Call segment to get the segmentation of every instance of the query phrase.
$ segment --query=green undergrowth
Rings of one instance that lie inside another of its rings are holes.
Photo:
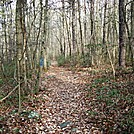
[[[1,68],[0,69],[0,100],[1,100],[9,94],[18,84],[16,76],[18,74],[16,74],[17,72],[16,65],[15,61],[13,61],[8,63],[3,63]],[[36,87],[35,83],[37,79],[37,71],[35,70],[34,74],[32,70],[29,70],[27,73],[27,85],[26,87],[23,79],[21,82],[21,101],[27,100],[26,99],[28,95],[33,93],[34,95],[36,92]],[[18,91],[17,89],[14,91],[1,103],[0,108],[2,109],[4,107],[10,107],[15,106],[13,107],[18,107],[18,99],[19,101],[18,95]]]
[[[134,83],[132,79],[134,78],[133,76],[134,75],[130,73],[128,76],[124,74],[123,77],[121,75],[117,77],[116,77],[115,81],[110,75],[100,76],[97,77],[91,81],[90,85],[87,90],[89,91],[88,96],[88,98],[90,102],[87,104],[89,108],[88,109],[86,114],[88,115],[88,122],[92,123],[102,130],[104,133],[109,134],[133,134],[134,132],[134,96],[133,92],[129,92],[132,90]],[[130,79],[128,78],[131,77]]]
[[[87,53],[83,55],[73,54],[71,56],[67,56],[65,57],[64,55],[60,55],[56,58],[57,60],[58,66],[70,66],[68,67],[72,66],[73,67],[78,66],[83,67],[87,67],[91,66],[91,58],[89,58],[89,53]]]
[[[66,57],[63,55],[59,55],[57,58],[57,60],[58,66],[62,66],[69,62],[69,57],[64,58]]]

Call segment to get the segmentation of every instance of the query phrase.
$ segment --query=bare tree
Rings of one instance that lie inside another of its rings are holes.
[[[81,52],[83,56],[84,54],[84,50],[83,37],[82,29],[81,18],[81,13],[80,0],[77,0],[78,4],[78,8],[79,18],[79,22],[80,36],[80,40],[81,46],[80,44],[81,48]]]
[[[76,26],[75,21],[76,23],[75,16],[75,0],[71,0],[70,2],[72,10],[72,43],[73,49],[73,53],[76,53],[76,32],[75,28]]]
[[[95,63],[94,64],[95,56],[95,28],[94,15],[94,5],[95,1],[94,0],[91,0],[87,2],[90,4],[90,26],[91,28],[90,32],[91,36],[90,40],[91,50],[90,49],[91,53],[91,64],[94,65]]]
[[[131,2],[131,58],[133,70],[134,73],[134,0]]]
[[[126,36],[125,32],[126,34],[125,27],[125,0],[119,0],[119,66],[124,67],[125,67],[125,52],[126,54],[125,45],[125,40]]]
[[[21,110],[21,84],[24,79],[25,82],[26,78],[26,61],[25,63],[26,57],[25,58],[26,54],[26,36],[25,21],[25,13],[24,9],[26,2],[26,0],[21,0],[23,1],[17,0],[16,7],[16,36],[17,52],[17,76],[18,82],[19,88],[18,86],[19,92],[19,113]]]
[[[103,47],[103,51],[106,51],[106,59],[107,57],[107,52],[106,39],[106,23],[107,9],[107,0],[105,0],[104,7],[104,17],[103,22],[104,20],[103,25],[103,37],[102,41]]]

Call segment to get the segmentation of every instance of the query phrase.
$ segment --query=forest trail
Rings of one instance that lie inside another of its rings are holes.
[[[22,105],[22,110],[19,114],[17,105],[10,107],[6,107],[0,110],[0,133],[5,134],[110,134],[111,132],[117,134],[117,133],[122,134],[122,132],[127,133],[129,129],[129,134],[133,134],[133,102],[134,98],[133,93],[130,92],[133,87],[133,82],[126,80],[134,80],[134,75],[130,74],[126,75],[125,73],[124,77],[118,77],[116,81],[110,78],[110,74],[105,75],[105,71],[103,74],[103,70],[95,74],[93,69],[89,68],[71,68],[63,67],[51,66],[47,72],[43,72],[40,81],[39,92],[33,96],[31,94],[27,96],[27,98],[23,100]],[[127,128],[124,124],[128,123]],[[122,122],[124,123],[122,126]]]
[[[3,111],[2,113],[2,110],[0,116],[3,120],[0,120],[0,130],[2,130],[2,134],[10,134],[14,133],[21,134],[93,134],[89,132],[93,129],[91,129],[93,126],[93,122],[89,123],[88,117],[88,113],[87,113],[89,106],[89,102],[92,100],[87,97],[87,96],[89,92],[86,90],[89,83],[89,78],[91,77],[88,71],[80,69],[76,69],[72,71],[72,69],[64,67],[51,66],[47,72],[43,72],[41,77],[40,80],[39,92],[33,96],[29,95],[27,100],[22,102],[22,112],[20,113],[16,112],[19,111],[13,107],[9,109]]]
[[[41,87],[42,89],[45,85],[45,89],[44,93],[40,94],[40,98],[43,94],[47,94],[45,104],[43,104],[43,107],[46,107],[45,111],[44,111],[46,116],[47,115],[44,119],[44,126],[41,126],[41,129],[45,132],[49,134],[50,133],[56,134],[63,133],[77,133],[84,134],[89,132],[89,127],[84,120],[83,118],[86,113],[86,110],[85,97],[87,94],[85,90],[86,86],[86,79],[89,75],[88,73],[84,72],[76,72],[74,73],[67,68],[57,67],[51,67],[49,71],[45,73],[43,78]],[[41,110],[39,112],[44,114]],[[38,108],[41,109],[41,108],[42,107]]]

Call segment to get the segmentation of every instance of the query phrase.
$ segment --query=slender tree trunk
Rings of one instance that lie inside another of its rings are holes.
[[[75,21],[75,0],[73,0],[71,1],[72,13],[72,43],[73,49],[73,53],[76,53],[76,34],[75,25],[76,27],[75,23],[76,19]]]
[[[86,0],[84,0],[84,18],[85,16],[84,23],[84,42],[86,46],[87,38],[86,40],[87,36],[87,21],[86,23],[87,19],[86,21],[87,13],[86,9],[87,11],[86,6]]]
[[[25,55],[28,55],[27,50],[27,37],[26,32],[25,19],[25,12],[27,1],[28,0],[24,0],[23,5],[23,11],[22,22],[22,26],[23,40],[23,70],[24,76],[25,90],[26,92],[27,86],[27,63],[26,65],[27,56]]]
[[[48,21],[48,0],[45,0],[45,4],[44,13],[44,23],[43,32],[44,30],[43,35],[43,40],[44,44],[42,45],[44,45],[42,49],[43,49],[44,53],[43,52],[44,58],[44,69],[47,70],[47,32],[48,34],[47,29],[48,25],[47,27]]]
[[[6,61],[8,61],[8,48],[7,35],[7,26],[6,22],[7,24],[6,19],[6,13],[4,5],[5,5],[4,2],[5,4],[4,0],[3,1],[2,11],[3,15],[2,16],[3,20],[2,27],[4,35],[4,39],[5,51]]]
[[[134,0],[133,0],[131,4],[131,59],[133,70],[134,73]]]
[[[80,38],[81,48],[81,52],[83,56],[84,54],[84,50],[83,37],[82,29],[81,18],[81,13],[80,0],[77,0],[78,4],[78,8],[79,18],[79,22],[80,34]]]
[[[125,14],[125,7],[124,9],[125,4],[125,0],[119,0],[119,66],[124,67],[125,67],[125,52],[126,54],[125,45],[125,40],[126,36],[125,31],[125,16],[124,18]]]
[[[8,37],[9,43],[9,62],[11,62],[13,57],[13,48],[14,50],[13,43],[13,36],[12,38],[13,27],[12,29],[13,25],[12,20],[13,16],[12,7],[10,3],[9,8],[10,12],[11,10],[10,17],[10,21],[11,19],[10,24],[8,29],[9,39]]]
[[[21,87],[20,83],[21,85],[21,80],[23,79],[23,75],[22,71],[23,73],[22,67],[23,69],[22,65],[23,67],[23,44],[24,46],[23,41],[23,31],[22,27],[23,29],[22,23],[23,25],[23,16],[24,18],[23,13],[23,4],[24,0],[20,1],[21,0],[17,0],[16,7],[16,35],[17,51],[17,78],[19,86],[18,90],[19,94],[19,113],[21,110]]]
[[[116,0],[113,1],[114,9],[114,14],[113,12],[114,19],[112,24],[113,32],[113,48],[114,46],[113,50],[114,48],[113,53],[113,62],[115,65],[115,61],[117,57],[116,56],[116,46],[118,38],[117,28],[116,21],[117,17],[116,19]]]
[[[16,7],[16,35],[17,51],[17,69],[18,75],[17,75],[19,86],[19,113],[21,110],[21,85],[20,85],[24,79],[25,85],[25,89],[27,84],[26,71],[26,51],[27,47],[26,34],[25,19],[25,14],[26,0],[21,0],[23,1],[17,0]]]
[[[67,37],[69,48],[69,55],[71,58],[72,54],[71,41],[70,38],[71,38],[70,33],[70,31],[67,20],[67,17],[65,17],[66,29],[67,33],[66,31],[67,35]]]
[[[38,60],[40,63],[40,59],[43,58],[43,50],[40,49],[42,49],[41,46],[41,45],[45,43],[41,42],[39,42],[39,38],[41,34],[42,23],[43,13],[43,5],[42,0],[40,0],[40,15],[39,26],[39,30],[37,34],[36,41],[36,46],[34,52],[34,61],[36,59],[36,55],[38,48],[39,50],[38,54],[39,54]],[[41,65],[38,69],[38,71],[36,83],[35,86],[36,84],[35,88],[35,92],[38,92],[40,79],[41,75],[42,71],[41,73],[42,69],[42,67]]]
[[[33,60],[36,62],[38,62],[36,60],[37,56],[36,58],[37,54],[37,51],[39,47],[39,39],[41,32],[42,25],[43,11],[42,4],[42,0],[40,0],[40,10],[41,8],[40,15],[39,19],[40,17],[39,22],[39,29],[35,38],[36,45],[33,53]],[[35,64],[36,64],[36,63],[35,63]]]
[[[63,47],[64,47],[62,43],[63,41],[64,35],[63,37],[63,32],[62,25],[63,27],[62,23],[62,19],[60,15],[59,19],[60,21],[59,34],[60,38],[59,36],[60,39],[58,39],[58,36],[57,39],[59,40],[60,48],[60,54],[63,55],[64,55],[64,51]]]
[[[61,0],[62,4],[62,27],[63,31],[62,29],[63,42],[63,49],[64,47],[63,51],[64,57],[66,56],[66,49],[65,36],[65,1],[63,0]]]
[[[94,5],[95,1],[94,0],[90,0],[90,19],[91,23],[90,21],[91,31],[91,38],[90,42],[91,46],[91,64],[94,65],[95,63],[94,64],[95,56],[95,29],[94,16]]]
[[[103,37],[102,41],[103,47],[103,53],[106,52],[106,56],[105,54],[104,59],[108,58],[107,57],[107,51],[106,38],[106,23],[107,9],[107,0],[105,0],[104,9],[104,17],[103,22],[104,20],[103,25]],[[109,31],[108,30],[108,32],[109,32]]]

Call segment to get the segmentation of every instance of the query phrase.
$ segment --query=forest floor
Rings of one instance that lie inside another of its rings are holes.
[[[133,91],[134,87],[133,79],[133,75],[130,73],[127,75],[119,77],[115,80],[111,79],[109,75],[102,75],[106,73],[106,69],[101,71],[96,69],[91,70],[90,68],[77,68],[71,69],[67,67],[60,67],[52,66],[47,72],[43,74],[41,79],[40,90],[38,94],[33,96],[34,97],[29,96],[29,101],[24,101],[22,105],[23,105],[23,110],[19,115],[14,108],[14,107],[6,109],[7,110],[0,111],[0,133],[5,134],[19,133],[26,134],[107,134],[126,133],[130,134],[134,132],[134,124],[133,120],[134,114],[134,107],[133,103],[134,97]]]

